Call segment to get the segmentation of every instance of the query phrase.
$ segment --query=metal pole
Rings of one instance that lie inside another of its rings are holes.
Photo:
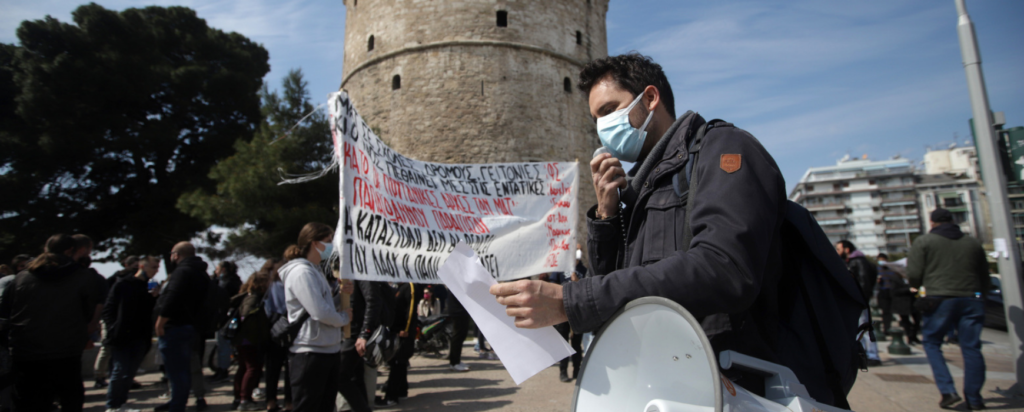
[[[971,102],[977,141],[979,161],[991,211],[992,226],[994,242],[998,247],[1002,241],[1006,249],[1005,253],[997,258],[999,271],[1002,279],[1002,292],[1017,379],[1014,388],[1019,394],[1024,375],[1024,359],[1021,352],[1020,346],[1024,336],[1024,312],[1022,312],[1022,295],[1019,263],[1020,257],[1015,237],[1011,232],[1012,222],[1006,188],[1006,178],[1002,172],[1001,161],[997,154],[995,134],[983,76],[974,27],[968,15],[964,0],[955,0],[959,18],[957,27]]]

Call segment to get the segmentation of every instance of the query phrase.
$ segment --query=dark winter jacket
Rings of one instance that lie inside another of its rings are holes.
[[[878,272],[876,267],[866,258],[862,252],[858,250],[851,253],[847,259],[847,265],[852,275],[860,287],[866,301],[870,300],[873,294],[874,289],[878,281]]]
[[[265,295],[261,293],[241,293],[231,298],[230,307],[236,308],[241,319],[239,327],[235,337],[231,343],[235,345],[261,345],[269,339],[269,332],[270,326],[267,315],[260,305]]]
[[[0,305],[0,317],[8,318],[10,326],[10,344],[12,356],[17,360],[47,360],[81,356],[87,341],[87,325],[92,321],[99,299],[96,282],[91,272],[64,255],[51,255],[55,265],[41,267],[35,271],[24,271],[16,275],[13,285],[6,289]]]
[[[985,253],[980,243],[972,237],[963,235],[958,226],[950,222],[934,228],[927,234],[916,239],[913,244],[908,259],[908,276],[911,286],[918,287],[925,286],[926,296],[937,296],[960,297],[973,296],[977,293],[987,293],[990,289],[990,277]]]
[[[353,319],[351,323],[353,338],[361,338],[368,339],[376,328],[381,325],[383,312],[390,309],[384,308],[384,293],[391,293],[391,288],[387,283],[381,282],[362,281],[356,280],[355,285],[355,290],[351,298],[351,307],[353,311]]]
[[[111,290],[117,282],[125,278],[132,277],[137,274],[138,270],[137,268],[125,268],[118,271],[108,278],[106,278],[106,282],[108,290]]]
[[[192,325],[198,329],[205,330],[204,314],[207,298],[207,289],[210,283],[210,278],[206,273],[207,265],[203,260],[194,256],[183,259],[168,276],[168,280],[158,299],[156,313],[160,316],[168,318],[167,325],[172,326]]]
[[[153,324],[151,316],[156,299],[148,289],[148,280],[132,276],[121,278],[111,289],[101,315],[107,331],[103,344],[116,347],[132,344],[141,341],[149,342],[153,335]]]
[[[778,324],[777,288],[781,266],[780,232],[786,201],[784,180],[774,160],[755,138],[745,131],[727,124],[708,129],[693,172],[698,180],[691,222],[692,242],[683,245],[687,197],[677,193],[673,181],[688,161],[688,148],[702,119],[694,112],[687,112],[672,125],[645,160],[631,169],[632,180],[620,198],[627,207],[609,219],[596,219],[596,206],[587,211],[590,276],[563,285],[564,304],[572,330],[580,332],[594,331],[629,301],[646,296],[661,296],[679,303],[699,319],[716,352],[732,350],[770,361],[776,359],[774,349]]]

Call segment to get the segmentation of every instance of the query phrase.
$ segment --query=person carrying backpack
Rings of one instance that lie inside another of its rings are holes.
[[[231,340],[239,357],[238,368],[234,379],[233,392],[234,396],[233,407],[245,411],[256,410],[260,409],[253,399],[253,392],[259,384],[263,366],[265,345],[269,339],[269,325],[268,318],[264,309],[264,297],[269,287],[269,276],[265,270],[260,270],[252,274],[242,288],[240,293],[231,299],[230,307],[236,309],[237,319],[229,322],[237,322],[237,327]]]
[[[587,211],[587,249],[592,276],[560,285],[534,280],[520,280],[490,287],[518,327],[537,328],[568,322],[574,332],[594,332],[628,302],[646,296],[661,296],[679,303],[700,320],[716,354],[726,349],[789,366],[794,358],[780,338],[829,342],[836,339],[853,340],[842,331],[818,330],[804,306],[782,312],[780,282],[786,277],[805,273],[785,270],[783,231],[793,205],[786,198],[784,178],[772,157],[751,134],[723,121],[707,121],[690,110],[677,117],[673,93],[661,66],[637,52],[594,60],[581,69],[579,87],[587,97],[605,153],[598,153],[590,163],[597,203]],[[825,372],[845,379],[811,379],[815,367],[793,369],[814,399],[825,404],[844,404],[847,388],[834,389],[833,381],[851,385],[852,362],[843,362]],[[764,394],[763,378],[730,368],[722,374],[753,393]],[[830,277],[838,261],[833,252],[825,266]],[[852,359],[852,344],[841,350],[846,361]],[[794,322],[786,329],[779,325],[783,317]],[[796,290],[813,289],[820,285],[805,283]],[[635,163],[627,174],[621,162]],[[832,359],[824,352],[814,361]],[[854,325],[855,319],[847,316],[844,325]],[[821,239],[809,245],[820,250]],[[825,239],[824,250],[832,248]]]

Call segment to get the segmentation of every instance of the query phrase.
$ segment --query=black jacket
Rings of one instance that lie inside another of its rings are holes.
[[[672,178],[682,172],[688,160],[688,147],[696,132],[699,116],[688,111],[672,125],[645,160],[630,171],[634,180],[623,193],[622,201],[628,206],[616,216],[601,221],[595,217],[596,206],[588,211],[588,247],[591,273],[588,277],[563,285],[564,304],[572,330],[582,332],[595,331],[628,301],[647,296],[661,296],[678,302],[699,319],[716,352],[729,349],[770,361],[774,360],[775,333],[778,328],[777,288],[781,265],[780,232],[786,201],[784,180],[774,160],[755,138],[745,131],[726,124],[708,129],[697,163],[691,170],[698,180],[691,224],[693,237],[688,249],[683,244],[687,197],[676,193]],[[724,154],[740,155],[739,169],[729,173],[721,160]]]
[[[866,302],[873,296],[873,291],[878,280],[878,272],[876,267],[865,257],[859,251],[855,251],[848,259],[847,266],[860,287]]]
[[[107,333],[103,344],[116,347],[132,344],[141,341],[149,342],[153,334],[153,325],[151,316],[156,299],[148,289],[148,281],[134,276],[121,278],[111,289],[103,309],[102,314]]]
[[[393,310],[384,308],[384,293],[391,293],[391,288],[387,283],[381,282],[356,280],[355,284],[356,288],[351,298],[351,305],[353,312],[353,318],[351,322],[351,329],[354,334],[353,338],[361,338],[368,339],[381,323],[384,310]]]
[[[66,256],[57,255],[54,265],[41,268],[35,271],[24,271],[16,275],[13,284],[6,289],[0,305],[0,316],[10,319],[10,344],[12,356],[17,360],[40,360],[57,359],[81,356],[87,340],[87,325],[92,321],[99,299],[95,279],[91,272]]]
[[[207,298],[207,289],[211,280],[206,273],[207,264],[198,257],[193,256],[183,259],[168,276],[168,281],[161,293],[157,303],[157,314],[168,319],[167,325],[174,326],[192,325],[198,329],[205,329],[203,316]]]
[[[106,278],[106,282],[108,290],[112,290],[112,289],[117,282],[125,278],[131,277],[138,273],[138,268],[125,268],[118,271],[108,278]]]

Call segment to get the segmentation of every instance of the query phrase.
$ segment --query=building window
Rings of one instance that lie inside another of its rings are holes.
[[[392,90],[397,90],[401,88],[401,79],[400,75],[394,75],[392,79]]]
[[[508,12],[503,10],[499,10],[501,11],[497,11],[497,26],[500,27],[507,27],[508,23]]]
[[[582,43],[582,34],[580,31],[576,31],[576,43],[577,45],[581,45]]]
[[[571,81],[569,77],[565,77],[563,80],[563,87],[565,92],[572,92],[572,86]]]
[[[373,51],[374,49],[374,47],[375,39],[373,35],[370,35],[368,39],[368,51]]]

